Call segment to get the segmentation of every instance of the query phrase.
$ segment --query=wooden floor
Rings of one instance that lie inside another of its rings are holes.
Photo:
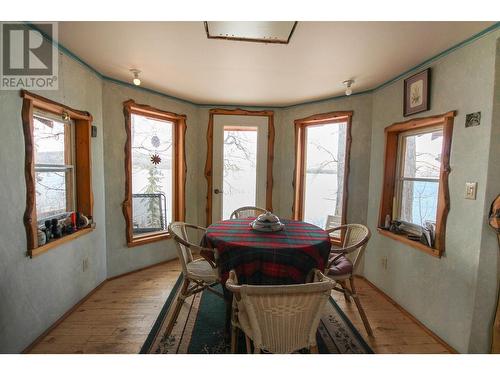
[[[416,353],[425,354],[448,354],[452,352],[444,345],[439,342],[423,328],[413,321],[408,314],[403,312],[378,291],[363,279],[356,278],[356,286],[360,299],[373,331],[373,337],[369,337],[366,333],[362,321],[357,312],[354,302],[347,303],[341,293],[336,292],[333,297],[352,322],[375,353],[386,354],[412,354]]]
[[[107,282],[96,292],[31,349],[30,353],[138,353],[174,284],[180,272],[180,264],[176,261],[172,261]],[[335,293],[334,298],[376,353],[449,353],[446,347],[437,341],[366,282],[360,278],[357,283],[361,299],[374,331],[374,338],[368,338],[353,303],[347,304],[341,294]]]

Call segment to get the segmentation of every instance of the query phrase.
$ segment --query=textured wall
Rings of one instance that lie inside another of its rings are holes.
[[[19,91],[0,91],[0,236],[0,352],[20,352],[70,308],[106,278],[106,255],[104,201],[103,143],[102,128],[102,83],[100,79],[78,63],[60,54],[59,63],[59,90],[36,93],[78,109],[90,111],[94,118],[94,122],[98,127],[98,137],[92,139],[92,172],[94,199],[94,215],[97,226],[94,231],[31,259],[26,256],[26,237],[23,222],[26,191],[24,173],[24,141],[21,118],[22,100],[19,95]],[[87,271],[82,271],[83,258],[88,258],[89,264]]]
[[[469,339],[474,310],[476,280],[484,226],[485,190],[488,174],[490,139],[492,127],[492,102],[496,45],[497,31],[432,63],[431,110],[414,116],[427,116],[457,110],[452,141],[451,158],[450,190],[451,206],[447,226],[445,255],[439,259],[378,234],[376,229],[382,185],[384,140],[384,128],[392,123],[402,121],[403,80],[399,80],[375,92],[373,98],[371,160],[369,200],[367,221],[374,234],[367,249],[364,272],[369,279],[461,353],[469,351]],[[464,128],[465,114],[476,111],[482,111],[481,127]],[[478,181],[477,200],[464,200],[465,181]],[[388,270],[381,268],[382,256],[388,256]],[[475,347],[485,351],[485,339],[483,334],[481,345]],[[488,288],[496,288],[489,278]],[[491,315],[491,310],[483,313]]]
[[[416,317],[461,352],[487,352],[498,277],[498,251],[493,233],[486,227],[486,217],[490,202],[500,189],[500,132],[500,62],[496,42],[500,32],[496,31],[433,62],[431,110],[416,116],[426,116],[457,109],[452,146],[450,183],[451,207],[447,229],[447,251],[444,258],[438,259],[379,235],[376,228],[380,197],[384,143],[383,128],[402,119],[402,79],[372,93],[275,110],[275,152],[273,202],[275,212],[286,218],[292,214],[294,154],[294,120],[314,114],[334,111],[353,110],[351,164],[347,218],[349,222],[367,222],[374,233],[365,258],[364,274]],[[92,140],[94,207],[97,230],[30,260],[25,256],[26,242],[22,219],[25,205],[24,144],[20,112],[22,103],[18,92],[0,91],[0,275],[0,352],[19,352],[58,318],[104,279],[175,257],[175,250],[171,240],[130,248],[126,244],[124,219],[121,208],[124,197],[124,154],[125,134],[122,102],[129,99],[170,111],[187,115],[186,151],[188,172],[187,177],[186,221],[205,224],[206,181],[203,174],[206,156],[206,134],[209,108],[196,106],[138,89],[102,80],[74,60],[60,55],[60,90],[39,94],[73,107],[91,112],[98,127],[98,137]],[[482,111],[481,127],[464,129],[465,113]],[[465,181],[478,181],[477,201],[463,200]],[[380,259],[388,256],[388,271],[382,270]],[[89,270],[82,272],[82,258],[89,258]]]
[[[104,158],[106,202],[107,248],[108,277],[114,276],[169,259],[176,257],[176,252],[173,240],[167,240],[134,247],[127,247],[125,232],[125,221],[122,211],[122,204],[125,196],[124,149],[126,137],[123,109],[123,102],[132,99],[141,104],[146,104],[163,110],[187,115],[186,148],[187,178],[186,183],[186,222],[198,222],[198,208],[199,180],[203,177],[198,168],[199,158],[198,144],[203,135],[198,127],[198,114],[195,106],[111,82],[105,81],[103,85],[103,106],[105,122],[104,131]]]
[[[488,225],[488,215],[491,203],[500,192],[500,39],[497,39],[496,44],[495,77],[493,99],[493,112],[490,139],[488,173],[484,205],[483,224],[483,231],[479,259],[478,269],[476,273],[475,301],[473,313],[473,318],[469,348],[469,352],[482,353],[490,351],[491,332],[498,293],[498,285],[500,273],[500,266],[499,245],[496,234]]]
[[[295,143],[294,120],[317,114],[335,111],[353,111],[351,134],[352,140],[350,158],[350,170],[348,184],[348,198],[347,221],[352,222],[365,223],[368,200],[368,181],[370,166],[371,121],[372,99],[371,94],[366,94],[312,104],[301,105],[281,110],[276,126],[275,189],[273,197],[277,198],[276,211],[285,217],[292,217],[293,193],[293,175],[295,163]]]

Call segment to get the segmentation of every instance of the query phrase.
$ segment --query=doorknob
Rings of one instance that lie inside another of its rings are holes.
[[[214,188],[214,193],[217,194],[222,194],[223,192],[223,191],[216,188],[215,190]]]

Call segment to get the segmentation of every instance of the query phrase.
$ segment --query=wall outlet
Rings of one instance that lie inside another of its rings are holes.
[[[385,256],[381,258],[381,265],[384,270],[387,270],[388,266],[388,260],[387,256]]]
[[[466,182],[465,197],[466,199],[475,200],[476,198],[477,186],[477,182]]]
[[[83,259],[82,266],[82,271],[85,272],[87,271],[89,264],[88,259],[87,257]]]

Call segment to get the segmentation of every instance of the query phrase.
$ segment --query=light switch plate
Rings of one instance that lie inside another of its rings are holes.
[[[467,199],[474,200],[476,199],[477,183],[478,182],[466,182],[465,197]]]

